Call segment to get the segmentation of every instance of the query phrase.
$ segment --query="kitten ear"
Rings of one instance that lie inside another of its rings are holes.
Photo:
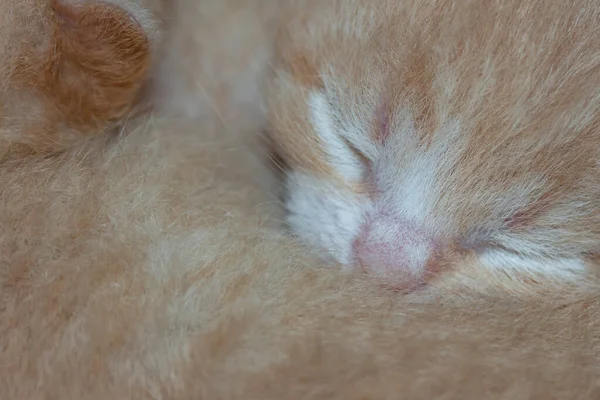
[[[51,7],[55,18],[53,46],[48,53],[43,69],[43,75],[40,87],[53,104],[63,122],[74,127],[91,127],[105,124],[123,117],[133,105],[146,77],[150,61],[150,45],[147,33],[131,14],[116,5],[104,2],[65,4],[58,0],[52,0]]]

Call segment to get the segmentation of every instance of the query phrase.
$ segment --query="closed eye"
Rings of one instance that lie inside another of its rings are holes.
[[[344,142],[359,161],[362,165],[364,169],[363,175],[360,183],[361,189],[360,191],[369,195],[369,197],[374,197],[378,192],[375,181],[373,162],[365,153],[360,150],[347,139],[345,138],[341,138]]]
[[[372,168],[372,161],[366,156],[364,152],[360,151],[357,147],[346,138],[343,137],[342,139],[344,142],[352,152],[364,165],[370,169]]]

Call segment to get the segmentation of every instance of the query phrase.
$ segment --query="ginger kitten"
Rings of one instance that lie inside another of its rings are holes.
[[[204,103],[213,103],[219,110],[200,110],[198,118],[149,116],[128,122],[119,135],[76,124],[68,117],[62,126],[48,124],[45,131],[7,123],[22,116],[43,126],[44,117],[34,118],[15,105],[2,121],[2,140],[16,140],[26,134],[42,140],[29,142],[30,157],[16,151],[1,159],[0,178],[0,399],[345,399],[497,399],[600,398],[599,281],[591,279],[585,284],[537,285],[538,290],[514,296],[478,281],[461,280],[455,288],[415,292],[405,297],[379,288],[361,275],[344,274],[336,268],[322,268],[306,249],[281,233],[272,212],[280,207],[260,184],[266,168],[245,145],[248,137],[259,135],[262,126],[253,101],[256,85],[243,82],[259,69],[253,55],[264,55],[262,14],[246,0],[195,0],[178,4],[188,26],[175,17],[172,24],[181,28],[172,42],[181,45],[173,54],[201,42],[200,58],[186,52],[171,78],[199,84],[186,86],[192,91],[203,87]],[[18,25],[0,24],[13,46],[46,36],[47,30],[34,28],[10,30]],[[21,20],[33,21],[27,7],[46,13],[45,2],[17,2]],[[116,105],[106,116],[129,115],[127,102],[104,102],[106,96],[98,96],[99,103]],[[129,12],[118,12],[116,27],[132,28]],[[14,90],[1,104],[19,104],[10,76],[1,82]],[[123,91],[119,98],[135,98],[144,78]],[[520,285],[498,273],[496,277],[515,291]],[[190,106],[195,98],[185,96],[173,107]],[[63,74],[93,82],[97,75]],[[478,267],[475,259],[460,265],[460,270]],[[216,31],[230,36],[216,35],[212,48],[207,35]],[[12,58],[1,52],[0,65],[10,64]],[[57,147],[40,147],[49,136]],[[121,54],[128,46],[104,47]],[[111,30],[101,31],[109,37],[124,37]],[[64,141],[64,135],[77,135],[82,140]],[[215,22],[211,26],[190,24],[202,20]],[[94,18],[109,11],[105,2]],[[110,122],[99,117],[96,122],[101,128]],[[180,85],[167,98],[177,98]],[[237,53],[243,47],[248,58]]]
[[[483,1],[415,0],[400,1],[342,0],[293,0],[285,7],[276,46],[275,72],[270,83],[269,110],[272,136],[289,169],[286,177],[288,224],[305,241],[350,268],[362,267],[401,287],[413,288],[452,268],[467,257],[475,256],[486,268],[565,279],[582,274],[600,251],[600,8],[595,0],[487,0]]]

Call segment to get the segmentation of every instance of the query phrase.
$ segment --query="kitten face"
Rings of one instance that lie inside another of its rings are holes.
[[[565,276],[579,272],[600,250],[600,56],[600,43],[597,39],[600,12],[592,0],[488,1],[302,1],[292,1],[281,30],[276,69],[271,84],[270,117],[274,139],[289,168],[287,177],[289,224],[297,235],[343,264],[374,271],[410,287],[451,266],[466,254],[476,254],[486,266]]]

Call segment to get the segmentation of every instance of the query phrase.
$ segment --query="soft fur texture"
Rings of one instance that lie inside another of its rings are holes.
[[[550,274],[563,278],[582,273],[587,265],[597,270],[594,260],[600,253],[600,58],[600,10],[597,0],[503,0],[497,1],[397,0],[295,0],[286,5],[277,42],[275,74],[269,95],[272,133],[290,169],[287,178],[289,222],[295,232],[312,245],[322,247],[343,264],[363,267],[403,286],[414,286],[439,277],[473,253],[490,268],[531,275]]]
[[[28,0],[24,1],[1,1],[2,34],[0,41],[1,116],[0,137],[0,156],[21,158],[33,154],[50,154],[68,147],[84,134],[96,134],[109,124],[122,120],[138,101],[138,93],[145,80],[154,48],[160,43],[157,24],[150,11],[157,7],[120,1],[99,3]]]
[[[171,11],[165,42],[200,43],[215,30],[214,25],[191,25],[218,15],[222,24],[215,25],[232,35],[218,38],[229,45],[231,53],[211,51],[168,60],[153,70],[162,75],[153,93],[161,98],[186,99],[172,104],[165,117],[165,105],[159,105],[155,113],[130,119],[116,129],[56,128],[55,124],[36,131],[29,125],[14,125],[13,121],[27,121],[40,129],[43,116],[12,106],[15,93],[29,93],[35,100],[38,92],[18,92],[11,74],[4,75],[2,139],[6,149],[0,173],[0,399],[549,399],[600,397],[600,281],[591,275],[567,282],[543,275],[537,282],[486,269],[473,256],[435,283],[435,289],[404,295],[382,288],[367,276],[321,266],[309,250],[281,231],[283,214],[277,198],[277,183],[265,160],[267,155],[254,145],[266,124],[258,101],[262,71],[267,65],[274,3],[257,0],[240,9],[238,0],[181,2]],[[12,37],[11,43],[21,43],[17,38],[47,38],[38,25],[28,30],[2,25]],[[2,66],[8,72],[17,56],[31,48],[4,47]],[[23,14],[44,8],[35,2],[1,3]],[[139,97],[144,78],[139,77],[122,98]],[[246,59],[236,59],[240,48],[234,45],[254,46]],[[243,21],[255,40],[233,28]],[[194,86],[179,83],[178,79],[198,83],[204,90],[199,96]],[[51,136],[56,146],[47,148],[45,138]],[[177,24],[177,15],[186,15],[186,23]],[[178,26],[178,32],[170,36],[169,25]],[[43,27],[47,13],[37,20]],[[124,113],[119,109],[101,116]]]

